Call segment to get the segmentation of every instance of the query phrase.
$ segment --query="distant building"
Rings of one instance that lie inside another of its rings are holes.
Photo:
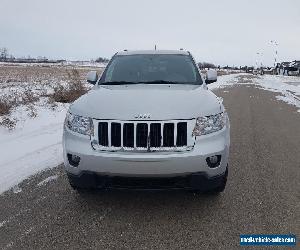
[[[296,69],[297,70],[299,70],[300,68],[300,60],[295,60],[290,63],[290,67],[292,67]]]
[[[285,75],[300,75],[300,62],[299,60],[295,60],[291,62],[282,62],[277,64],[275,68],[275,70],[276,74]]]

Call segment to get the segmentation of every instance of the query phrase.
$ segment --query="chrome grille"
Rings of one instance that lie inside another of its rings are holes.
[[[174,145],[174,123],[165,123],[163,129],[163,146],[166,147],[173,147]]]
[[[103,151],[179,151],[184,151],[191,150],[194,145],[194,139],[188,131],[192,131],[195,121],[193,120],[183,120],[161,121],[112,121],[108,120],[104,121],[95,120],[94,122],[95,132],[92,138],[92,144],[93,148]]]
[[[100,122],[98,126],[98,132],[99,144],[103,146],[107,146],[109,145],[108,140],[108,123],[106,122]]]
[[[161,124],[159,123],[153,123],[151,124],[150,125],[150,147],[160,147],[161,145]]]
[[[124,147],[133,148],[134,146],[134,128],[134,124],[132,123],[127,123],[123,124],[123,141],[122,146]]]
[[[111,145],[114,147],[121,147],[121,124],[119,123],[111,123]],[[99,138],[100,140],[100,135]]]
[[[146,123],[138,123],[136,127],[136,147],[139,148],[147,148],[148,146],[148,124]],[[124,141],[124,138],[123,139]]]

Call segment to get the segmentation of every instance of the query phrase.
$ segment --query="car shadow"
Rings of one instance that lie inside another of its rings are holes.
[[[169,191],[161,190],[105,190],[103,191],[96,191],[74,192],[74,197],[75,201],[82,205],[81,207],[89,207],[91,211],[96,210],[98,211],[107,208],[115,208],[125,210],[129,213],[133,213],[136,211],[153,211],[158,209],[167,211],[172,210],[178,210],[182,211],[183,208],[202,210],[220,207],[224,194],[217,194],[219,195],[210,194],[194,193],[190,191],[180,190],[167,190]]]

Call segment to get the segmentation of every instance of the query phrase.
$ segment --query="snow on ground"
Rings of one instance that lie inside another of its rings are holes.
[[[250,74],[241,73],[239,74],[234,74],[226,75],[219,77],[217,82],[208,85],[209,89],[214,90],[212,89],[224,88],[236,85],[236,84],[241,85],[245,84],[246,85],[252,84],[256,87],[280,94],[276,96],[277,99],[285,102],[291,105],[293,105],[299,108],[298,112],[300,113],[300,77],[294,76],[271,75],[257,76],[250,75]]]
[[[17,184],[28,177],[38,172],[47,168],[55,167],[63,161],[62,147],[61,143],[62,139],[62,132],[65,115],[69,105],[68,104],[60,105],[54,110],[44,107],[37,107],[37,116],[34,118],[29,118],[26,112],[21,108],[16,110],[12,115],[18,117],[19,121],[15,129],[10,131],[5,128],[0,128],[0,150],[1,154],[0,161],[0,194]]]
[[[45,179],[37,184],[37,186],[42,186],[57,179],[58,177],[58,175],[52,175],[54,176],[50,176]]]
[[[21,181],[34,174],[47,168],[54,167],[61,163],[63,159],[61,142],[62,136],[63,123],[69,104],[62,104],[61,101],[66,102],[72,102],[72,91],[78,91],[79,95],[85,93],[84,88],[88,90],[92,85],[86,83],[86,74],[92,68],[80,66],[92,66],[100,72],[102,71],[101,64],[93,64],[86,65],[86,62],[75,62],[78,64],[64,65],[58,65],[26,64],[14,65],[0,64],[0,112],[2,112],[0,116],[0,194],[8,189],[12,188],[12,192],[17,193],[23,191],[16,185]],[[82,90],[79,82],[84,87]],[[59,94],[55,97],[53,93]]]
[[[238,78],[237,80],[237,76],[242,75],[242,74],[238,73],[240,74],[231,74],[219,76],[218,75],[217,82],[212,83],[208,85],[208,88],[212,90],[214,89],[223,88],[230,86],[234,86],[232,85],[237,84]]]
[[[277,95],[276,98],[283,101],[287,103],[295,106],[299,108],[298,112],[300,112],[300,81],[300,77],[294,76],[284,76],[280,75],[280,76],[267,75],[258,79],[257,80],[258,85],[259,84],[262,89],[268,90],[274,92],[280,93],[280,95]]]
[[[22,188],[21,188],[17,185],[12,188],[13,193],[17,194],[18,193],[22,192]]]

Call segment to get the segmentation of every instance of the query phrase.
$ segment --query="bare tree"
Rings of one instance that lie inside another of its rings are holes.
[[[8,57],[8,49],[4,47],[0,49],[0,59],[2,60],[6,60]]]
[[[96,62],[102,63],[106,63],[110,61],[108,60],[110,59],[102,57],[98,57],[95,61]]]

